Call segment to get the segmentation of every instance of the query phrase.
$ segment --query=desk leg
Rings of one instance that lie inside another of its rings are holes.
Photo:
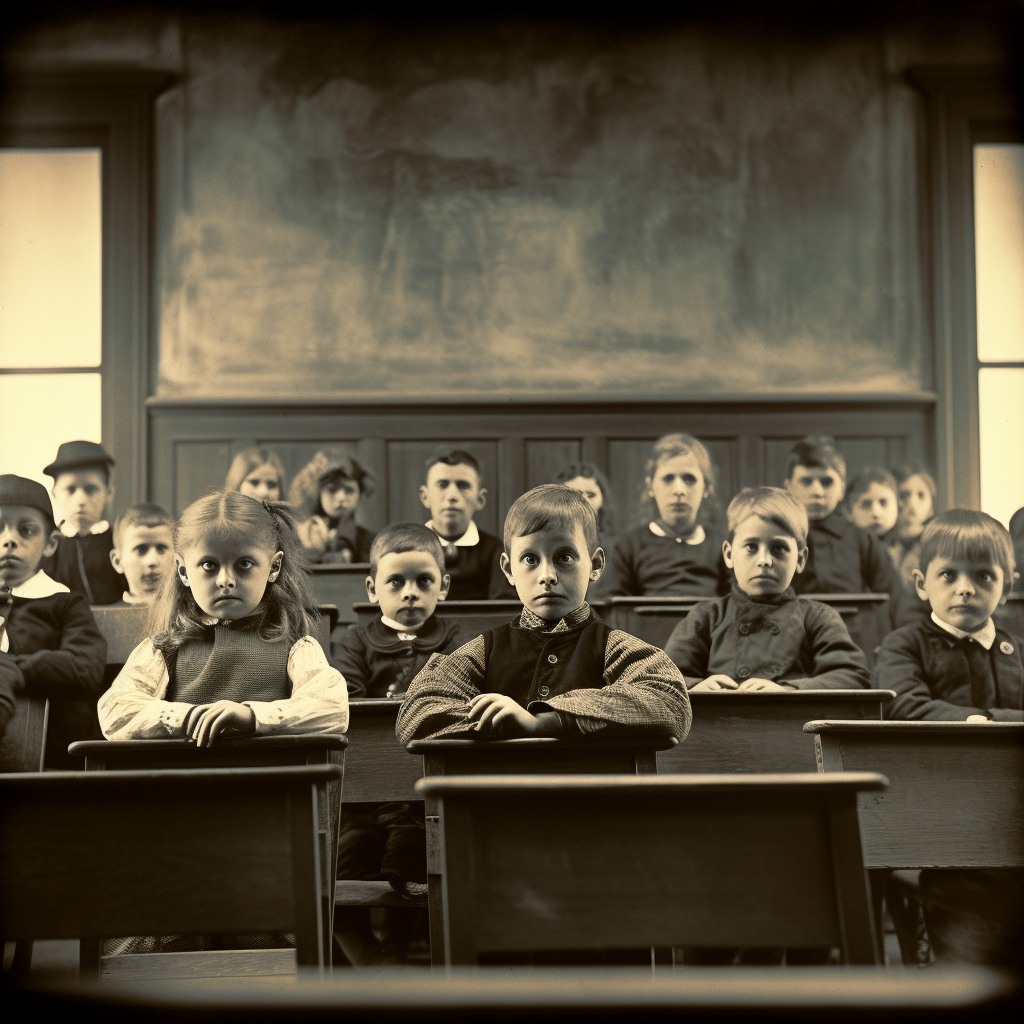
[[[868,873],[869,877],[870,893],[877,947],[881,958],[881,963],[885,964],[884,925],[884,906],[883,901],[887,888],[890,873],[888,869],[869,869]]]
[[[445,963],[444,910],[443,905],[443,882],[441,872],[441,850],[440,819],[436,812],[436,806],[428,806],[425,818],[427,849],[427,882],[428,920],[431,962],[432,967],[443,967]]]
[[[79,975],[80,981],[99,981],[100,975],[100,963],[102,939],[88,939],[82,938],[80,942]]]

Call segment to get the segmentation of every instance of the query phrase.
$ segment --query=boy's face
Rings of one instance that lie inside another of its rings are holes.
[[[662,459],[657,465],[653,476],[647,479],[648,493],[655,500],[660,518],[671,528],[683,531],[694,525],[705,491],[705,481],[695,456],[689,452],[670,458]]]
[[[403,625],[411,632],[415,632],[433,613],[438,602],[445,599],[450,585],[450,577],[442,571],[432,555],[424,550],[384,554],[378,563],[376,575],[365,578],[370,602],[378,603],[384,616]]]
[[[237,620],[254,612],[262,600],[268,584],[277,578],[283,561],[283,552],[275,552],[248,541],[212,539],[203,540],[175,556],[176,568],[181,582],[192,590],[194,599],[202,611],[213,618],[225,621]]]
[[[799,464],[793,470],[789,479],[785,480],[785,485],[795,498],[803,504],[810,520],[820,520],[831,514],[836,508],[844,493],[846,480],[833,469],[822,467],[807,467]]]
[[[906,479],[900,484],[898,497],[899,509],[899,519],[903,536],[909,538],[919,536],[927,522],[934,515],[934,506],[931,490],[922,474],[914,474]]]
[[[28,506],[0,504],[0,583],[12,589],[22,584],[36,574],[42,559],[54,553],[60,534],[47,521],[45,516],[36,508]]]
[[[582,527],[576,523],[574,531],[568,534],[563,528],[554,527],[511,539],[511,554],[501,553],[501,568],[526,608],[543,619],[557,620],[579,608],[584,602],[590,581],[598,579],[605,565],[605,554],[599,546],[592,557],[589,553]]]
[[[276,469],[268,464],[264,464],[251,471],[243,480],[239,486],[240,493],[247,495],[258,501],[280,501],[280,479]]]
[[[997,606],[1003,591],[1004,574],[1002,568],[989,562],[970,562],[940,557],[933,558],[924,571],[918,569],[913,572],[917,594],[923,600],[927,600],[936,616],[948,624],[971,634],[983,626]]]
[[[733,570],[740,589],[752,596],[779,594],[788,588],[795,574],[805,567],[808,551],[807,546],[800,546],[795,538],[776,524],[753,514],[738,525],[731,541],[723,542],[723,554],[726,565]]]
[[[174,560],[172,529],[166,525],[151,527],[136,525],[122,530],[120,549],[111,549],[110,556],[112,566],[126,577],[129,591],[133,596],[150,600],[156,597],[173,566]]]
[[[430,510],[432,521],[439,534],[446,539],[455,540],[465,534],[475,513],[484,507],[487,491],[480,484],[479,476],[473,467],[463,464],[452,466],[439,463],[430,467],[425,484],[420,486],[420,497],[424,506]]]
[[[354,510],[358,504],[360,497],[359,484],[347,478],[334,478],[323,484],[320,490],[320,504],[325,514],[330,518],[338,518],[345,514]]]
[[[101,520],[104,508],[114,494],[114,487],[108,484],[103,470],[84,468],[59,474],[54,483],[53,494],[64,515],[65,520],[81,535],[87,534],[92,526]]]
[[[877,536],[881,536],[889,532],[895,525],[898,513],[897,496],[891,488],[879,482],[872,482],[869,487],[858,496],[851,507],[850,519],[855,525]]]

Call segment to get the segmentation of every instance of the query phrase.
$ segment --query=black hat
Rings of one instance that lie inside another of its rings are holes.
[[[52,530],[55,529],[52,504],[45,488],[41,483],[12,474],[0,475],[0,505],[18,505],[36,508],[43,513]]]
[[[114,460],[100,444],[83,440],[62,443],[59,447],[56,459],[42,471],[55,479],[60,473],[83,467],[101,467],[105,469],[115,464]]]

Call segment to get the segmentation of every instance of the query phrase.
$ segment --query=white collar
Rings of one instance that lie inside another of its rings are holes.
[[[40,570],[18,587],[12,588],[11,593],[14,597],[33,599],[48,597],[60,593],[70,593],[70,588],[53,580],[44,571]]]
[[[382,614],[381,618],[384,625],[390,628],[398,633],[400,639],[406,640],[415,638],[417,634],[411,631],[402,624]]]
[[[697,545],[703,542],[706,538],[705,532],[703,528],[700,524],[696,525],[692,534],[689,538],[683,539],[667,533],[657,522],[653,521],[649,523],[650,531],[655,535],[660,537],[672,539],[678,542],[693,545]]]
[[[64,519],[59,525],[60,532],[66,537],[72,538],[78,535],[77,530]],[[102,520],[92,525],[89,531],[89,535],[96,535],[105,532],[109,527],[109,521]]]
[[[150,604],[150,601],[143,597],[136,596],[129,591],[125,591],[122,595],[122,600],[125,604],[133,606],[141,606]]]
[[[465,533],[459,538],[453,541],[442,536],[433,522],[433,520],[429,520],[425,525],[437,534],[443,546],[452,545],[459,547],[464,546],[476,546],[480,540],[478,528],[475,521],[471,520],[469,527]]]
[[[933,622],[946,631],[959,639],[969,637],[979,643],[987,650],[991,649],[996,637],[996,628],[991,618],[978,630],[972,633],[965,632],[945,622],[932,611],[931,618]]]

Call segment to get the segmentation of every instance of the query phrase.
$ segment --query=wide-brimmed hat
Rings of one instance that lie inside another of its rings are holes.
[[[51,529],[55,529],[52,504],[45,487],[39,482],[11,474],[0,475],[0,505],[16,505],[32,507],[43,513]]]
[[[114,465],[115,461],[100,444],[82,439],[63,443],[59,446],[56,459],[42,471],[55,479],[60,473],[86,467],[95,466],[106,468]]]

